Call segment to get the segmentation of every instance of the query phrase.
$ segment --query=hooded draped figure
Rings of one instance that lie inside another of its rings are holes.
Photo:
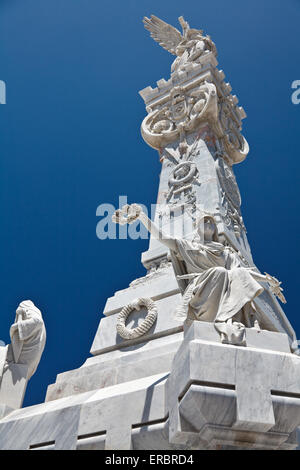
[[[142,222],[149,232],[170,250],[174,270],[183,295],[181,304],[176,308],[175,317],[178,321],[195,320],[213,322],[221,337],[221,341],[236,344],[245,344],[245,327],[259,327],[258,320],[263,316],[255,302],[256,297],[264,291],[268,284],[272,293],[285,303],[286,301],[282,293],[281,283],[274,277],[266,273],[262,275],[255,266],[246,267],[238,253],[231,246],[227,246],[220,242],[216,223],[212,214],[204,214],[199,221],[193,239],[174,238],[162,232],[160,228],[149,219],[138,204],[124,205],[114,213],[112,220],[119,224],[132,223],[138,219]]]
[[[227,334],[226,323],[234,321],[236,330],[240,330],[244,326],[253,326],[250,319],[255,313],[255,307],[252,301],[265,290],[260,283],[253,277],[253,268],[245,267],[238,255],[231,247],[224,246],[219,240],[217,228],[214,218],[206,215],[201,218],[198,225],[198,230],[192,240],[182,239],[174,239],[176,249],[170,250],[174,269],[180,286],[183,291],[183,298],[175,313],[176,319],[182,321],[188,318],[203,321],[214,322],[216,329],[222,334]],[[210,241],[205,240],[205,224],[208,220],[214,229]]]
[[[27,379],[30,379],[35,372],[39,363],[45,346],[46,338],[46,332],[41,312],[34,304],[32,301],[28,300],[20,303],[16,311],[16,316],[14,324],[10,328],[11,345],[9,345],[6,362],[9,366],[9,363],[24,364],[28,366]]]

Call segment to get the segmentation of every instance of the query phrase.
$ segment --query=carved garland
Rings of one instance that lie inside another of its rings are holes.
[[[124,307],[119,314],[117,320],[116,328],[119,335],[124,339],[133,339],[142,336],[148,332],[155,322],[157,318],[157,309],[156,305],[151,298],[138,298],[138,299],[130,303]],[[146,307],[148,311],[147,315],[143,321],[137,328],[131,329],[125,326],[125,323],[131,312],[135,310],[139,310],[142,306]]]

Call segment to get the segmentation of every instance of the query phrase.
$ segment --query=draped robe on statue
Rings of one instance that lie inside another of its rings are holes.
[[[196,240],[175,239],[176,251],[172,252],[173,264],[176,274],[183,274],[182,265],[183,261],[187,273],[195,273],[185,290],[182,303],[178,308],[175,315],[177,320],[184,320],[192,315],[198,320],[202,321],[215,322],[216,327],[240,314],[242,310],[251,307],[251,302],[265,289],[254,278],[250,272],[250,268],[243,267],[238,255],[228,247],[216,241],[207,242],[203,244]]]
[[[11,363],[24,364],[28,366],[27,378],[29,379],[35,373],[45,346],[46,338],[46,331],[40,310],[30,301],[25,301],[20,304],[20,306],[26,309],[26,318],[21,319],[19,315],[17,315],[15,322],[17,329],[10,332],[11,338],[11,345],[9,345],[7,353],[7,364]]]

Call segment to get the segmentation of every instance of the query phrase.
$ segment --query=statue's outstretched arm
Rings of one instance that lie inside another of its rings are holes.
[[[148,231],[150,232],[153,237],[157,239],[171,250],[176,251],[176,244],[175,240],[169,237],[165,234],[157,227],[155,223],[151,221],[143,211],[140,212],[139,218]]]
[[[175,240],[169,237],[165,234],[157,227],[155,223],[151,221],[143,211],[141,207],[137,204],[130,205],[126,205],[116,211],[111,219],[116,223],[124,224],[125,223],[132,223],[138,219],[142,222],[145,227],[151,234],[155,239],[157,239],[171,250],[176,251],[176,244]]]

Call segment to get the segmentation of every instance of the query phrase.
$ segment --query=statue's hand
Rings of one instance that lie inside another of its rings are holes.
[[[136,221],[139,217],[142,211],[142,207],[138,204],[134,204],[128,205],[129,204],[125,205],[120,209],[116,210],[112,217],[112,221],[121,225],[128,223],[130,224]]]
[[[265,272],[266,279],[270,287],[272,293],[280,299],[282,303],[286,303],[286,300],[283,294],[282,293],[283,289],[280,287],[281,283],[278,279],[272,276]]]

